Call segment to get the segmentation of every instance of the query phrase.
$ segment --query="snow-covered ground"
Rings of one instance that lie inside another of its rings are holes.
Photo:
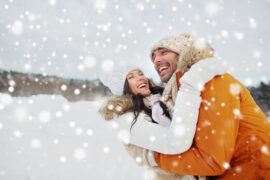
[[[5,94],[0,94],[0,179],[11,180],[21,179],[32,180],[57,180],[61,179],[70,180],[78,179],[82,180],[87,179],[103,180],[110,179],[128,179],[133,180],[144,179],[146,168],[140,167],[131,159],[118,139],[117,130],[113,124],[102,119],[98,112],[101,102],[81,102],[71,103],[60,96],[48,96],[44,95],[34,96],[30,98],[13,98]]]
[[[98,102],[82,102],[70,103],[60,96],[49,96],[41,95],[28,98],[13,98],[4,94],[0,94],[0,179],[11,180],[17,179],[24,180],[36,179],[39,180],[57,180],[61,179],[70,180],[78,179],[82,180],[87,179],[101,180],[110,179],[135,179],[133,180],[143,179],[146,168],[138,166],[129,156],[120,142],[117,137],[117,130],[113,128],[112,124],[107,122],[97,113],[100,103]]]

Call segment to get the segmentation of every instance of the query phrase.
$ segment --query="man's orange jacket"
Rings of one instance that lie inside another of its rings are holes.
[[[200,107],[196,133],[194,139],[192,147],[187,151],[183,153],[175,155],[167,155],[159,153],[154,154],[157,162],[165,171],[172,172],[179,174],[186,174],[204,176],[215,176],[215,179],[270,179],[270,124],[267,118],[255,102],[247,89],[238,81],[229,74],[216,77],[206,84],[202,93],[201,92],[202,102]],[[177,72],[177,83],[182,75]]]

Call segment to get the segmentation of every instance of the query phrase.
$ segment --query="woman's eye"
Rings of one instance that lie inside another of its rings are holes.
[[[133,76],[129,76],[128,79],[130,79],[135,78]]]

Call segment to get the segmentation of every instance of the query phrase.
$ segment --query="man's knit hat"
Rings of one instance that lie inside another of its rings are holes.
[[[180,54],[186,47],[190,46],[190,44],[193,39],[192,35],[189,33],[184,33],[179,36],[172,36],[166,37],[157,42],[152,48],[151,50],[150,57],[153,62],[153,52],[158,49],[161,48],[165,48],[170,50],[178,54]]]
[[[126,78],[127,74],[133,70],[140,70],[138,67],[138,65],[132,64],[127,64],[129,65],[122,66],[115,69],[111,72],[107,74],[107,77],[100,78],[104,85],[106,85],[110,89],[113,94],[119,96],[123,95],[124,85]]]

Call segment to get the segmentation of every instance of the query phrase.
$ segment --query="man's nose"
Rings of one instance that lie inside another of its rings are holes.
[[[158,65],[162,60],[161,56],[157,55],[156,56],[153,62],[154,62],[155,65]]]

